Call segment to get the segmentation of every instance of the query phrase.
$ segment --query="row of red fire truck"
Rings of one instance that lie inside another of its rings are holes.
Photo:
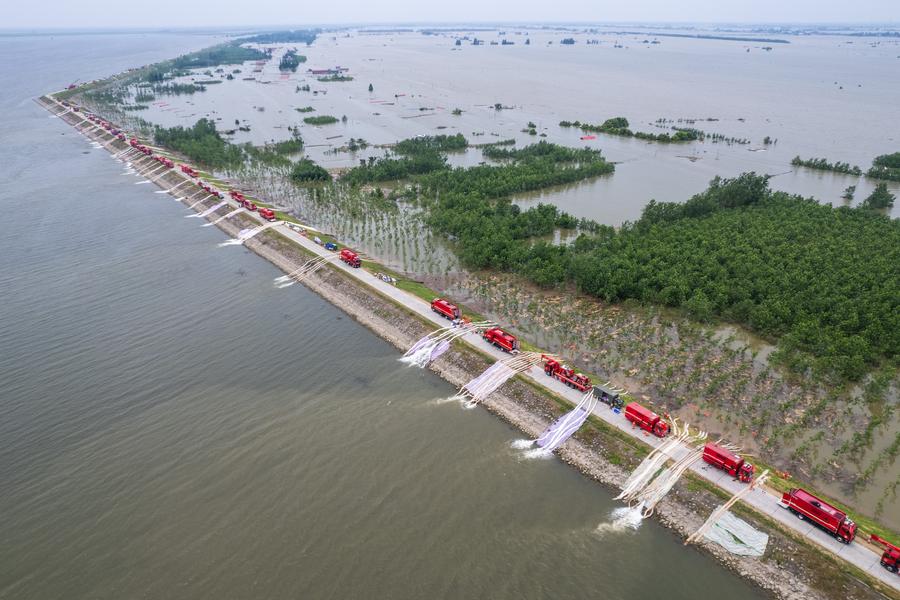
[[[626,419],[635,427],[661,438],[669,434],[668,415],[662,416],[636,402],[625,405],[618,390],[602,385],[592,385],[590,378],[551,356],[542,355],[544,374],[584,393],[590,390],[596,398],[618,412],[623,412]],[[828,532],[840,541],[850,544],[856,536],[857,526],[846,513],[804,490],[797,488],[784,493],[779,504],[802,520],[806,520]],[[708,443],[703,447],[702,460],[744,483],[752,482],[756,467],[737,454],[715,443]],[[491,327],[482,333],[483,340],[505,352],[518,353],[520,345],[517,337],[499,327]],[[888,570],[896,573],[900,567],[900,547],[872,534],[870,541],[885,548],[880,563]],[[460,308],[443,298],[435,298],[431,303],[432,310],[457,324],[464,320]],[[230,197],[248,211],[257,211],[260,216],[269,221],[275,221],[274,210],[258,206],[239,191],[231,190]],[[172,160],[153,153],[151,149],[141,143],[135,138],[131,138],[128,145],[171,169],[175,166]],[[183,173],[198,180],[198,185],[208,193],[224,198],[223,194],[199,179],[199,173],[187,164],[180,167]],[[362,266],[359,254],[345,247],[339,254],[339,259],[354,268]],[[108,122],[89,114],[87,118],[124,142],[126,136]]]

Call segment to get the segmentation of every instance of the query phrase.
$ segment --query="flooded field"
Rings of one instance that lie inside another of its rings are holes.
[[[575,33],[548,30],[379,33],[353,30],[322,34],[311,46],[297,49],[308,58],[295,72],[279,72],[280,57],[296,45],[271,43],[269,60],[180,76],[178,83],[207,83],[203,92],[155,97],[144,110],[129,113],[156,125],[191,125],[205,116],[233,142],[259,145],[288,139],[298,131],[305,143],[304,154],[335,173],[387,152],[396,141],[422,135],[463,133],[473,146],[512,139],[520,146],[543,139],[567,145],[599,148],[616,166],[615,173],[583,182],[520,195],[513,198],[522,208],[549,202],[575,215],[614,225],[637,219],[648,200],[681,201],[704,189],[714,176],[731,177],[750,170],[770,174],[772,187],[835,205],[856,204],[873,190],[872,179],[793,167],[790,159],[820,157],[868,168],[874,156],[899,150],[900,138],[887,124],[900,120],[900,80],[884,76],[898,67],[899,41],[830,36],[787,36],[788,44],[660,37],[605,32]],[[774,346],[737,328],[707,329],[655,312],[588,301],[572,303],[506,280],[485,282],[461,272],[452,243],[431,233],[415,205],[381,201],[398,183],[352,189],[344,184],[308,189],[290,183],[287,169],[254,165],[225,176],[392,269],[423,278],[579,365],[718,433],[732,437],[862,511],[900,528],[892,506],[900,480],[897,382],[877,378],[865,386],[834,391],[809,377],[789,382],[767,363]],[[710,134],[704,141],[667,144],[584,132],[558,125],[563,120],[598,123],[624,115],[636,131],[659,133],[690,126]],[[473,166],[485,159],[478,147],[448,154],[453,166]],[[344,81],[325,81],[313,71],[331,69]],[[334,123],[312,126],[303,119],[332,115]],[[849,203],[840,197],[848,186],[856,186],[856,200]],[[569,34],[575,45],[559,44]],[[898,195],[899,183],[887,184]]]
[[[462,132],[474,144],[515,138],[521,145],[543,139],[570,145],[598,147],[618,166],[615,174],[592,182],[521,198],[521,203],[551,202],[574,214],[614,225],[637,218],[648,200],[680,201],[704,189],[714,175],[733,176],[750,169],[771,174],[773,187],[839,205],[844,188],[857,185],[857,201],[872,191],[871,179],[791,167],[792,157],[827,157],[867,168],[876,155],[896,151],[900,138],[884,126],[900,120],[900,79],[884,76],[896,69],[900,48],[896,41],[869,42],[860,38],[788,36],[790,45],[608,34],[576,34],[574,46],[559,45],[563,32],[521,31],[438,34],[354,32],[320,36],[312,46],[298,50],[309,58],[295,73],[280,73],[277,61],[291,45],[273,45],[273,58],[259,68],[248,62],[233,77],[194,95],[161,97],[139,116],[162,126],[188,125],[205,116],[216,119],[220,130],[236,129],[231,141],[257,144],[290,138],[289,126],[298,126],[310,157],[328,167],[350,167],[363,158],[384,153],[378,146],[418,135]],[[599,123],[613,116],[626,116],[634,129],[658,134],[673,126],[688,126],[749,143],[701,142],[663,144],[603,135],[582,141],[582,131],[557,125],[563,120]],[[306,70],[339,67],[353,80],[324,82]],[[347,145],[350,138],[367,140],[370,147],[357,153],[334,151]],[[339,122],[320,126],[303,124],[304,116],[333,115]],[[451,159],[452,164],[471,165],[482,160],[477,149]],[[182,81],[210,79],[201,72]],[[475,36],[486,41],[485,45],[470,45]],[[522,132],[532,122],[537,135]],[[489,45],[505,38],[514,45]],[[468,36],[456,47],[456,37]]]

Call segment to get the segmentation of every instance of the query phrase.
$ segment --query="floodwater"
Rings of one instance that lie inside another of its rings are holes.
[[[209,44],[209,39],[181,34],[0,38],[4,167],[8,176],[0,193],[8,233],[0,238],[0,281],[4,294],[0,310],[0,515],[0,598],[17,600],[63,598],[534,598],[687,599],[705,595],[743,600],[763,595],[651,521],[634,531],[610,529],[611,493],[555,460],[527,461],[509,444],[521,435],[485,412],[436,402],[455,390],[432,374],[400,365],[397,351],[303,287],[273,288],[274,267],[239,247],[219,248],[224,234],[185,217],[186,208],[125,172],[122,166],[30,100],[44,91]]]
[[[648,200],[682,201],[703,190],[714,176],[730,177],[751,170],[772,175],[772,187],[838,205],[847,186],[857,185],[855,204],[867,196],[874,187],[872,180],[790,166],[793,156],[848,162],[866,170],[875,156],[900,150],[900,133],[891,125],[900,121],[900,78],[890,76],[900,69],[899,41],[833,36],[782,36],[789,44],[670,38],[632,35],[576,34],[573,47],[557,43],[569,33],[507,30],[505,36],[494,32],[469,33],[487,41],[507,39],[515,45],[453,45],[456,34],[378,33],[355,32],[321,36],[312,46],[299,50],[309,58],[293,75],[279,74],[277,64],[285,46],[275,46],[274,57],[256,74],[249,63],[236,78],[190,96],[161,98],[140,116],[165,125],[191,124],[204,115],[218,120],[221,129],[235,128],[235,120],[251,127],[249,132],[236,131],[233,141],[258,143],[290,137],[286,127],[299,124],[310,157],[330,167],[354,166],[360,158],[385,152],[376,147],[354,154],[333,151],[355,137],[379,145],[418,135],[463,133],[475,144],[514,138],[522,145],[544,138],[521,132],[530,121],[549,141],[598,148],[618,166],[614,175],[556,190],[547,190],[518,198],[525,207],[540,201],[553,203],[576,215],[615,225],[638,218]],[[560,120],[600,123],[613,116],[626,116],[634,130],[661,133],[657,119],[749,141],[745,144],[712,143],[663,144],[600,135],[594,140],[582,140],[580,130],[559,128]],[[353,82],[320,82],[305,70],[345,66]],[[303,124],[302,117],[326,114],[347,121],[318,127]],[[475,149],[453,159],[454,164],[477,164],[482,155]],[[887,183],[895,193],[900,193],[900,182]],[[301,114],[294,109],[309,106],[316,111]],[[778,142],[764,145],[767,136]],[[311,91],[295,91],[308,84]],[[892,213],[900,215],[900,202]]]

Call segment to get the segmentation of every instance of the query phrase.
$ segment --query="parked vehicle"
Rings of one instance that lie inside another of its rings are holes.
[[[659,437],[665,437],[669,431],[668,423],[661,417],[652,411],[635,402],[631,402],[625,408],[625,415],[626,419],[642,429]]]
[[[566,385],[584,392],[591,388],[591,383],[590,378],[583,374],[574,372],[575,370],[546,355],[541,355],[544,362],[544,370],[546,375],[554,378],[560,381]]]
[[[747,462],[741,457],[713,443],[707,443],[704,448],[702,457],[705,462],[725,471],[730,475],[745,483],[752,481],[755,471],[755,467],[751,463]]]
[[[457,306],[441,298],[435,298],[431,303],[431,310],[441,315],[448,319],[453,320],[461,318],[461,311]]]
[[[356,253],[349,249],[345,248],[341,250],[339,257],[341,261],[342,261],[354,268],[359,268],[361,265],[361,261],[360,257]]]
[[[874,543],[883,546],[885,549],[880,560],[880,564],[890,572],[897,573],[900,568],[900,547],[899,547],[872,533],[870,540]]]
[[[856,536],[857,526],[845,513],[802,489],[797,488],[784,493],[779,505],[790,510],[801,520],[809,520],[827,531],[842,543],[851,543]]]
[[[593,388],[594,396],[598,398],[599,401],[608,405],[612,409],[616,409],[621,410],[625,404],[619,392],[604,385],[594,385]]]
[[[510,334],[499,328],[495,327],[487,330],[483,334],[483,338],[489,343],[507,352],[514,353],[519,352],[519,342],[515,335]]]

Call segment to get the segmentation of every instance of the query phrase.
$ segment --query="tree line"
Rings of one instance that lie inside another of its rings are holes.
[[[664,133],[657,134],[632,131],[629,127],[629,121],[624,117],[614,117],[607,120],[600,125],[564,120],[558,124],[562,127],[576,127],[585,132],[596,132],[625,137],[632,137],[644,140],[665,143],[694,141],[700,138],[699,130],[686,128],[676,130],[674,134]]]
[[[307,58],[303,55],[299,55],[295,49],[290,49],[282,57],[279,64],[279,71],[290,71],[295,72],[300,64],[306,62]]]
[[[858,176],[862,175],[862,170],[857,166],[851,166],[849,163],[837,161],[833,163],[829,162],[824,158],[817,158],[803,159],[798,155],[792,159],[791,164],[795,166],[801,166],[812,169],[829,171]]]
[[[867,171],[867,176],[874,178],[895,181],[900,181],[900,152],[896,152],[891,154],[887,154],[876,157],[873,161],[872,167]]]
[[[683,203],[649,203],[640,219],[619,229],[596,225],[593,235],[581,235],[571,245],[559,246],[528,238],[550,228],[553,215],[549,209],[522,212],[505,200],[489,202],[483,190],[466,191],[434,184],[437,200],[429,209],[429,224],[457,241],[461,260],[469,268],[492,268],[520,273],[543,287],[571,283],[584,292],[612,303],[629,299],[679,308],[698,320],[721,318],[741,324],[766,337],[779,340],[773,359],[801,372],[811,369],[840,380],[857,380],[879,362],[895,360],[900,349],[900,222],[871,211],[837,208],[769,189],[767,177],[749,173],[733,179],[714,179],[707,190]]]

